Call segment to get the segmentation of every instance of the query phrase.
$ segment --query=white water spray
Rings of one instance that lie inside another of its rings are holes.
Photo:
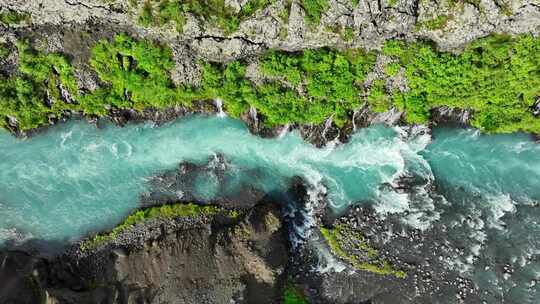
[[[223,103],[222,99],[218,98],[217,97],[214,101],[216,107],[218,111],[217,116],[221,118],[223,118],[227,116],[225,112],[223,110]]]
[[[325,139],[326,139],[326,135],[328,131],[332,124],[333,120],[333,114],[325,121],[325,125],[322,133],[322,137]]]
[[[249,115],[253,122],[255,127],[259,126],[258,125],[258,122],[257,111],[255,107],[254,106],[250,106],[249,111]]]
[[[280,129],[280,134],[279,132],[278,138],[282,138],[288,133],[290,128],[290,124],[285,124],[281,130]]]

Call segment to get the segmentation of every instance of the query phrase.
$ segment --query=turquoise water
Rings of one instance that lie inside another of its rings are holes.
[[[293,176],[302,176],[312,187],[313,191],[326,192],[332,208],[337,212],[354,203],[372,203],[379,214],[400,213],[405,223],[424,230],[439,224],[448,227],[449,240],[460,239],[466,246],[464,254],[455,257],[448,266],[478,280],[480,286],[523,299],[537,296],[540,291],[531,282],[540,279],[540,207],[540,146],[523,134],[501,135],[481,135],[475,130],[436,128],[431,136],[426,128],[395,128],[375,126],[359,130],[347,144],[319,149],[305,142],[294,131],[280,138],[266,139],[251,135],[241,122],[228,118],[196,116],[182,119],[159,127],[149,124],[129,125],[123,128],[109,125],[99,129],[83,121],[73,121],[53,127],[28,139],[17,139],[5,132],[0,133],[0,243],[38,239],[63,242],[77,240],[88,233],[110,228],[140,204],[140,196],[151,191],[151,178],[176,167],[181,161],[204,165],[221,154],[227,162],[226,183],[211,171],[197,176],[191,190],[199,201],[210,201],[222,195],[241,191],[244,185],[250,185],[266,193],[284,191]],[[499,277],[493,270],[493,260],[508,262],[516,268],[515,274],[510,278]],[[416,179],[414,199],[398,189],[398,176],[412,176]],[[443,204],[435,202],[421,192],[431,183],[435,184],[445,199]],[[178,199],[182,199],[184,193],[178,190]]]
[[[375,127],[360,131],[351,143],[335,148],[318,149],[302,140],[297,134],[291,133],[279,139],[264,139],[251,135],[242,123],[228,118],[208,117],[192,117],[159,127],[149,124],[130,125],[123,128],[108,125],[101,129],[82,121],[74,121],[54,127],[43,133],[24,140],[17,139],[4,132],[0,134],[0,189],[0,240],[14,236],[58,240],[76,240],[88,232],[110,227],[139,205],[139,194],[149,190],[148,179],[164,170],[175,168],[179,162],[187,161],[202,164],[216,154],[222,154],[234,165],[232,171],[255,169],[264,173],[245,181],[267,191],[280,191],[287,187],[287,179],[298,174],[315,186],[323,182],[329,187],[329,194],[336,209],[342,208],[353,201],[375,198],[381,195],[378,185],[384,182],[392,182],[396,174],[403,171],[405,162],[402,150],[411,148],[398,138],[396,132],[389,128]],[[212,177],[202,176],[196,188],[200,200],[210,200],[218,193]],[[241,184],[243,176],[231,174],[237,179],[236,184]],[[228,182],[234,186],[234,179]]]

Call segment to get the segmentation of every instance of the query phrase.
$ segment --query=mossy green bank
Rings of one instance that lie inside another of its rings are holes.
[[[75,72],[67,57],[60,54],[38,52],[23,42],[18,43],[19,63],[17,72],[9,76],[0,77],[0,126],[8,128],[16,121],[17,128],[24,131],[38,127],[62,116],[68,111],[80,112],[90,116],[106,116],[114,109],[163,109],[179,105],[190,107],[193,102],[222,98],[226,111],[236,118],[251,107],[256,108],[266,126],[294,123],[321,123],[330,118],[339,127],[349,124],[355,110],[367,103],[374,111],[381,112],[393,107],[406,112],[405,118],[408,123],[429,123],[432,108],[442,106],[469,109],[473,112],[472,125],[486,132],[508,132],[521,131],[540,133],[540,119],[534,116],[531,108],[540,94],[540,39],[529,35],[514,36],[492,36],[475,41],[459,54],[440,52],[430,43],[422,42],[409,44],[399,41],[388,41],[382,52],[393,60],[385,68],[386,78],[368,80],[367,75],[374,69],[377,53],[351,49],[344,51],[327,48],[297,52],[270,51],[259,57],[255,67],[258,75],[256,80],[247,77],[247,62],[238,60],[223,64],[200,61],[203,73],[200,86],[174,85],[170,73],[175,66],[170,48],[155,42],[135,39],[121,33],[112,40],[102,40],[93,47],[90,65],[99,78],[101,87],[91,92],[80,92]],[[386,82],[399,74],[406,78],[408,90],[401,91],[389,88]]]
[[[136,225],[152,219],[168,219],[186,217],[210,216],[218,213],[219,212],[225,212],[227,216],[234,218],[238,217],[238,212],[234,211],[225,211],[221,208],[216,206],[203,206],[189,203],[187,204],[180,204],[166,205],[140,210],[128,216],[123,222],[107,233],[97,235],[83,242],[80,247],[82,251],[90,250],[108,242],[112,241],[120,234],[132,228]]]

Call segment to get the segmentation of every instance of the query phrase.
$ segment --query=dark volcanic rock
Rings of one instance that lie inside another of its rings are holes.
[[[393,268],[405,271],[406,277],[401,279],[393,275],[384,275],[356,269],[346,262],[338,258],[332,261],[320,253],[330,252],[321,235],[311,239],[294,258],[290,271],[309,296],[313,303],[454,303],[481,303],[478,292],[471,280],[462,277],[458,271],[450,270],[446,263],[459,248],[450,246],[442,236],[444,232],[434,228],[425,232],[401,223],[398,217],[388,215],[384,220],[369,207],[354,207],[346,216],[339,218],[333,222],[362,235],[363,239],[351,239],[347,242],[364,242],[377,251],[377,258],[388,262]],[[346,243],[341,249],[351,254]],[[319,269],[326,269],[320,273]]]
[[[114,242],[83,252],[77,245],[60,257],[45,259],[18,252],[5,252],[0,255],[0,280],[0,303],[215,303],[277,303],[280,296],[279,290],[288,258],[287,240],[278,206],[274,204],[261,204],[251,209],[242,218],[226,220],[220,215],[170,221],[155,220],[136,227],[120,235]]]

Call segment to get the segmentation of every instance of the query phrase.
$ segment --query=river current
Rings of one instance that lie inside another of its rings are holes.
[[[122,128],[107,123],[101,128],[83,121],[72,121],[52,127],[27,139],[18,139],[0,130],[0,244],[11,244],[33,239],[60,242],[73,242],[87,234],[112,227],[140,204],[140,195],[150,191],[151,178],[164,171],[175,169],[180,162],[204,164],[217,155],[223,156],[229,164],[228,177],[224,185],[211,173],[201,173],[190,190],[200,201],[211,201],[224,194],[238,192],[242,186],[248,184],[265,192],[283,191],[291,177],[300,176],[315,188],[325,192],[332,209],[338,214],[351,204],[370,203],[381,217],[387,214],[400,214],[403,222],[424,231],[442,225],[465,245],[464,253],[448,262],[448,266],[473,279],[480,288],[490,290],[526,303],[540,300],[540,234],[540,147],[527,134],[484,135],[473,129],[438,127],[431,132],[421,127],[405,128],[377,125],[358,130],[347,144],[317,148],[307,143],[295,132],[285,134],[279,138],[265,139],[252,135],[240,121],[222,117],[192,116],[159,127],[152,124],[131,124]],[[412,177],[416,188],[414,196],[399,190],[399,179],[404,176]],[[500,276],[488,265],[510,264],[514,270],[512,274]],[[435,201],[427,196],[427,185],[434,185],[443,199]],[[181,201],[183,194],[180,190],[177,195]]]

